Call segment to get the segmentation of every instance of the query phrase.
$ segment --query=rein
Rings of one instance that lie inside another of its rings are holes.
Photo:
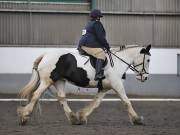
[[[135,67],[128,63],[124,60],[113,53],[109,51],[110,55],[111,54],[120,60],[127,65],[128,65],[129,68],[133,71],[139,72]]]
[[[127,65],[128,65],[129,69],[133,71],[135,71],[140,75],[142,76],[144,74],[149,74],[146,70],[144,66],[145,62],[145,57],[146,53],[145,55],[144,53],[143,62],[139,64],[133,66],[133,65],[126,62],[126,61],[119,57],[115,54],[113,53],[109,50],[104,49],[106,50],[104,51],[108,54],[110,61],[110,63],[113,68],[114,64],[114,63],[111,55],[115,56],[117,58]],[[142,71],[139,71],[135,68],[141,65],[143,65]],[[90,59],[88,59],[84,64],[84,65],[87,64]],[[131,46],[128,48],[137,47],[135,46]],[[120,50],[124,49],[124,46],[122,49],[120,46]]]
[[[108,51],[108,54],[110,57],[111,54],[120,60],[127,65],[128,65],[128,67],[133,71],[137,71],[135,72],[140,73],[138,74],[142,76],[144,74],[149,74],[145,69],[144,65],[145,63],[145,55],[147,54],[144,54],[143,61],[142,63],[132,66],[133,65],[126,62],[126,61],[119,57],[115,54],[110,51]],[[139,71],[135,68],[141,65],[143,65],[143,67],[142,71]],[[110,59],[111,59],[110,62],[112,60],[112,56]],[[110,54],[110,55],[109,55],[109,54]]]

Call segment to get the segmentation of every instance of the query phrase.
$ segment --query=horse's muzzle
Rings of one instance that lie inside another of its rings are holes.
[[[138,74],[137,76],[136,74],[136,79],[142,82],[144,82],[148,79],[147,75]]]

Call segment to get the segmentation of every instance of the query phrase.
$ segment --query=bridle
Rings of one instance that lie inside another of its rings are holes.
[[[144,74],[150,74],[146,71],[145,66],[145,58],[147,54],[144,53],[143,59],[142,63],[140,63],[136,65],[130,64],[126,62],[126,61],[119,57],[115,54],[110,51],[108,51],[108,54],[111,54],[120,60],[127,65],[128,65],[129,69],[132,69],[130,70],[134,71],[138,73],[137,76],[141,76],[141,81],[142,79]],[[136,66],[137,67],[140,66],[143,65],[143,67],[141,71],[137,70]]]
[[[143,67],[141,71],[135,70],[139,72],[136,72],[139,74],[136,76],[141,76],[141,78],[142,80],[142,76],[145,74],[150,74],[146,71],[145,66],[145,56],[148,54],[144,54],[143,58],[143,62],[136,65],[134,65],[134,69],[136,69],[136,67],[143,65]]]

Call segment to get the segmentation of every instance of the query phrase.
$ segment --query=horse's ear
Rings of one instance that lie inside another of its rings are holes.
[[[148,45],[146,48],[142,48],[140,52],[141,54],[145,54],[151,56],[150,52],[149,52],[151,48],[151,45]]]
[[[151,44],[149,44],[146,48],[147,51],[149,52],[151,48]]]
[[[140,54],[146,54],[147,52],[145,48],[142,48],[140,52]]]

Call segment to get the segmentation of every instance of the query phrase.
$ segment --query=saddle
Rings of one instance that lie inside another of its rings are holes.
[[[87,64],[88,61],[90,61],[91,66],[94,68],[96,68],[96,64],[97,58],[94,57],[88,54],[83,50],[80,48],[78,48],[79,53],[80,55],[89,56],[89,60],[84,63]],[[103,68],[107,65],[108,61],[106,56],[103,66]]]

